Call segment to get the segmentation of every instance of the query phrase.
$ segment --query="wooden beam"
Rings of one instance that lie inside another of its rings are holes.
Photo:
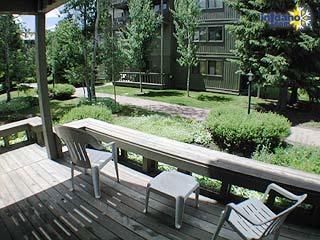
[[[37,75],[37,79],[39,95],[39,103],[42,122],[43,126],[43,130],[44,138],[48,156],[51,159],[57,159],[58,153],[56,147],[55,139],[53,134],[50,109],[48,92],[47,75],[46,53],[45,30],[45,13],[37,13],[36,16],[36,57]]]
[[[30,1],[20,0],[12,0],[10,1],[1,1],[0,8],[0,13],[5,13],[24,14],[35,14],[37,11],[37,6],[38,1],[34,0]]]
[[[38,12],[46,13],[68,2],[68,0],[39,0],[38,8]]]

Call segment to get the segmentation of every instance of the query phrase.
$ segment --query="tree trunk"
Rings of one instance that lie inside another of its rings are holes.
[[[90,86],[91,86],[88,71],[90,69],[88,69],[87,48],[87,35],[86,30],[87,32],[87,26],[86,19],[87,11],[86,6],[84,10],[83,28],[83,49],[84,61],[85,79],[87,91],[87,95],[90,102],[92,101],[91,89]]]
[[[93,100],[96,100],[95,88],[96,76],[96,59],[97,51],[98,39],[99,29],[100,11],[100,0],[97,0],[96,3],[96,14],[95,25],[94,34],[93,45],[92,60],[91,79],[91,93]]]
[[[141,94],[143,92],[142,83],[142,73],[140,70],[139,75],[140,89]]]
[[[189,65],[188,67],[187,82],[187,96],[190,97],[189,91],[190,85],[190,74],[191,68]]]
[[[261,85],[260,81],[258,81],[257,92],[257,98],[261,98]]]
[[[293,85],[291,94],[289,104],[292,105],[296,104],[298,100],[298,89],[295,85],[294,87]]]
[[[11,89],[10,74],[10,55],[9,50],[10,52],[9,39],[9,34],[10,29],[9,28],[10,24],[9,15],[7,18],[6,39],[4,40],[6,41],[5,45],[5,55],[6,73],[5,83],[6,95],[6,102],[8,102],[11,100],[10,87]]]
[[[279,110],[284,110],[286,109],[288,93],[288,84],[286,83],[282,86],[280,86],[279,93],[278,104],[277,106]]]

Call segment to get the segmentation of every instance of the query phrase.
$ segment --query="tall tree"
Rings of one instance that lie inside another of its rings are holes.
[[[130,22],[126,29],[124,33],[124,38],[122,42],[122,48],[124,52],[124,55],[128,62],[128,65],[134,68],[138,69],[140,80],[140,90],[142,93],[142,86],[141,73],[146,64],[145,59],[147,47],[151,40],[154,38],[162,20],[160,15],[157,14],[155,10],[152,6],[152,0],[129,0],[128,8],[129,7]]]
[[[104,66],[105,76],[105,80],[113,82],[114,97],[115,102],[116,100],[116,86],[115,82],[120,78],[120,73],[124,68],[124,60],[123,53],[120,47],[120,42],[121,38],[114,34],[112,30],[113,21],[112,17],[110,13],[111,9],[110,2],[107,0],[102,0],[101,9],[101,19],[100,23],[101,29],[101,39],[100,37],[101,45],[100,50],[102,54],[100,56],[101,62]]]
[[[88,98],[91,102],[91,100],[96,97],[91,95],[96,92],[91,87],[96,87],[91,84],[92,80],[90,77],[90,62],[89,47],[93,36],[95,24],[96,14],[95,1],[89,0],[70,0],[65,6],[65,12],[68,13],[68,18],[73,20],[80,26],[81,30],[82,48],[83,58],[83,62],[84,74],[87,91]]]
[[[81,30],[79,26],[77,25],[73,19],[62,19],[58,24],[55,31],[52,32],[50,31],[47,32],[47,50],[48,66],[53,76],[54,82],[67,82],[75,86],[84,85],[85,77],[84,79],[85,73],[83,65],[83,54],[82,49]]]
[[[22,32],[20,28],[20,24],[16,23],[14,17],[11,15],[6,14],[0,16],[0,72],[0,78],[6,79],[4,84],[6,91],[6,101],[8,102],[12,99],[10,94],[12,82],[13,80],[17,80],[21,65],[23,62],[22,56],[23,44],[21,38],[21,34]]]
[[[317,92],[320,98],[320,61],[319,57],[320,51],[320,2],[311,0],[300,1],[294,0],[275,1],[261,0],[250,1],[244,0],[225,0],[226,3],[240,14],[240,20],[235,24],[228,28],[236,38],[236,46],[235,53],[239,58],[235,62],[239,64],[242,74],[251,71],[255,74],[255,78],[264,85],[270,85],[279,87],[280,91],[278,105],[282,109],[286,107],[288,88],[292,89],[292,103],[296,101],[296,94],[297,88],[302,88],[309,92]],[[297,3],[301,5],[307,3],[311,9],[313,19],[311,27],[302,31],[297,31],[295,27],[281,28],[277,28],[271,27],[269,23],[261,21],[261,14],[273,12],[280,13],[286,13],[295,9]]]
[[[196,66],[197,64],[196,51],[197,47],[193,40],[195,33],[196,28],[198,25],[198,21],[200,14],[200,1],[196,0],[174,0],[174,10],[172,10],[174,21],[175,28],[176,32],[174,35],[177,41],[177,51],[180,55],[177,61],[182,66],[187,67],[187,96],[190,97],[189,91],[190,85],[190,77],[191,67]]]

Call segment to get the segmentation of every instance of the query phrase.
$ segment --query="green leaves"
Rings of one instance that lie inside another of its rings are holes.
[[[200,14],[200,8],[199,1],[193,0],[174,0],[174,10],[171,10],[174,18],[174,23],[176,32],[175,33],[175,37],[177,41],[177,51],[180,55],[177,61],[182,66],[189,66],[189,67],[197,65],[197,61],[195,53],[197,49],[197,47],[193,40],[195,34],[195,30],[198,25],[199,21],[198,21]]]
[[[294,0],[272,1],[262,0],[226,0],[225,3],[240,14],[240,18],[238,22],[228,27],[229,31],[236,37],[236,48],[234,52],[238,58],[238,63],[242,73],[247,73],[251,70],[255,74],[255,78],[261,83],[277,86],[286,85],[293,88],[301,88],[306,90],[311,94],[311,89],[320,89],[319,81],[310,81],[309,76],[320,75],[320,9],[318,4],[313,1],[305,1],[310,7],[313,14],[313,28],[302,31],[295,31],[293,27],[283,28],[270,28],[269,24],[260,20],[260,13],[279,12],[285,13],[294,8],[297,2]]]
[[[140,70],[144,67],[144,57],[147,45],[152,39],[155,35],[158,28],[162,20],[160,15],[153,9],[151,0],[130,0],[128,6],[129,8],[130,22],[127,28],[124,32],[124,37],[121,43],[122,50],[128,65],[132,67],[136,68]]]

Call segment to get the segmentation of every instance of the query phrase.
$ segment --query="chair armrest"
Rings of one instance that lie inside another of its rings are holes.
[[[237,205],[233,203],[230,203],[226,205],[226,210],[224,211],[228,212],[228,210],[231,214],[231,210],[233,210],[242,217],[246,220],[252,224],[257,226],[265,224],[270,222],[277,218],[279,216],[269,218],[264,221],[258,221],[255,219],[249,216],[243,209],[238,207]]]
[[[301,196],[296,195],[281,187],[274,183],[271,183],[267,188],[263,196],[262,201],[264,202],[269,194],[270,191],[273,190],[278,193],[287,198],[291,200],[295,200],[296,201],[300,200]]]

